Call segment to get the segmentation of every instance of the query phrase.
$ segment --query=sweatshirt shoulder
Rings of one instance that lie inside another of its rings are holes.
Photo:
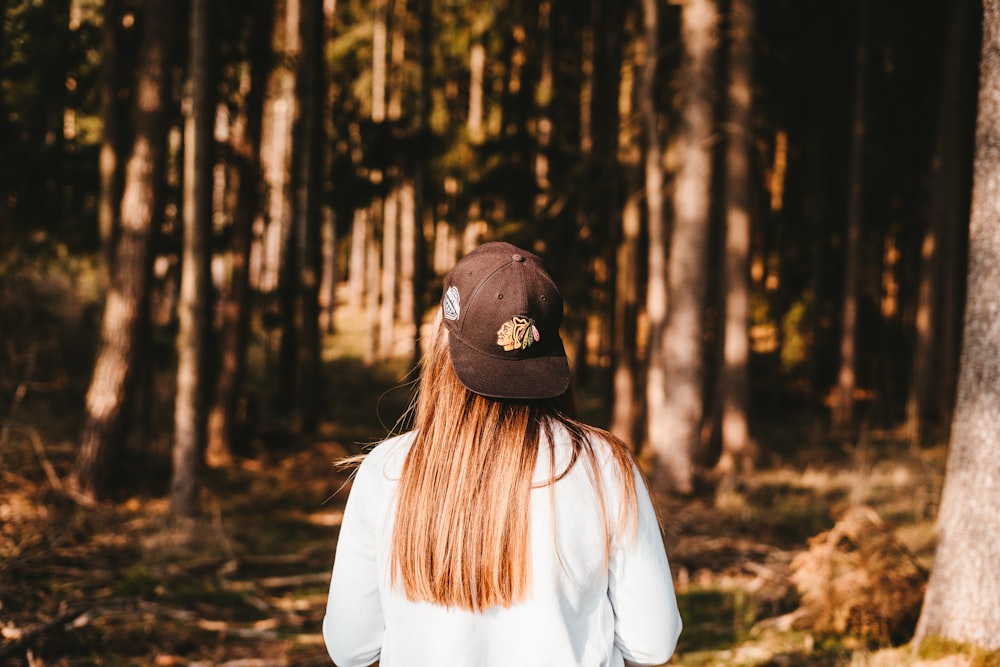
[[[358,470],[358,477],[385,476],[398,479],[398,476],[414,438],[414,432],[410,431],[387,439],[379,443],[366,454]]]

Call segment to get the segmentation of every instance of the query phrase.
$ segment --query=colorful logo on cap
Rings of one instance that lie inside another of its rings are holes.
[[[497,345],[502,346],[505,351],[518,350],[525,350],[540,339],[539,331],[534,324],[534,320],[524,316],[516,316],[504,323],[497,332]]]
[[[460,313],[460,296],[457,287],[451,286],[445,293],[443,301],[443,315],[445,319],[452,320],[458,320]]]

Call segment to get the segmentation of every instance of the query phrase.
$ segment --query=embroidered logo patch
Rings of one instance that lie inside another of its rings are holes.
[[[445,319],[452,320],[458,320],[460,313],[460,296],[457,287],[451,286],[445,293],[443,301],[443,315]]]
[[[534,320],[521,316],[516,316],[504,323],[497,332],[497,344],[507,351],[518,349],[522,350],[526,349],[539,340],[540,336],[538,331],[534,324]]]

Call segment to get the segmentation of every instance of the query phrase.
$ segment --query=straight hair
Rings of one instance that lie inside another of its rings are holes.
[[[620,533],[630,526],[633,536],[637,522],[636,464],[629,446],[610,433],[576,420],[571,393],[552,400],[519,401],[492,399],[471,392],[460,383],[451,365],[445,328],[439,325],[424,361],[414,408],[414,440],[401,469],[391,551],[391,580],[409,599],[478,612],[494,606],[508,607],[526,599],[530,585],[530,504],[534,473],[543,433],[550,449],[548,484],[550,488],[582,459],[588,467],[604,525],[606,562],[610,555],[611,537],[609,509],[594,441],[606,441],[612,454],[608,459],[620,483],[621,499],[616,518]],[[569,433],[573,451],[565,470],[556,472],[553,427],[560,423]]]

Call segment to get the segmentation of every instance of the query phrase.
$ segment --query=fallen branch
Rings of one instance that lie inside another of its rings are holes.
[[[27,649],[36,638],[54,628],[66,625],[84,614],[85,610],[78,610],[64,613],[41,625],[33,628],[23,633],[20,637],[0,646],[0,658],[6,657]]]

